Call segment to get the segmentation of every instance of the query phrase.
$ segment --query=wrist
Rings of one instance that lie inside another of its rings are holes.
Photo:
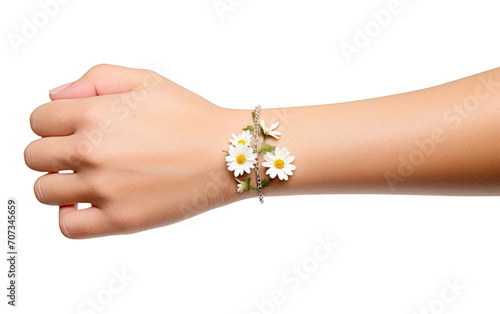
[[[221,192],[227,204],[250,198],[257,197],[258,194],[256,190],[243,191],[243,193],[238,192],[238,180],[243,181],[247,180],[247,178],[251,178],[251,183],[255,188],[255,172],[252,168],[249,174],[245,173],[242,175],[235,177],[234,172],[229,170],[225,158],[227,154],[226,152],[231,144],[228,140],[232,139],[232,134],[239,134],[249,125],[253,125],[252,110],[246,109],[231,109],[218,107],[216,114],[216,138],[211,150],[216,158],[216,170],[223,179],[221,183]]]
[[[281,132],[289,127],[291,122],[290,115],[287,115],[287,109],[262,109],[260,112],[260,117],[265,123],[267,134],[263,134],[259,125],[258,147],[259,153],[257,158],[261,180],[264,186],[263,191],[264,196],[293,194],[293,190],[287,189],[287,185],[294,179],[288,181],[292,174],[288,170],[290,177],[284,176],[274,174],[272,179],[266,172],[271,169],[268,162],[265,168],[262,164],[266,161],[264,155],[268,152],[273,155],[279,151],[274,150],[278,145],[281,149],[287,146],[286,135],[283,140]],[[220,115],[220,119],[222,127],[220,131],[223,150],[227,150],[230,144],[229,140],[232,134],[239,136],[244,132],[243,130],[250,126],[250,135],[254,135],[253,128],[255,127],[253,117],[253,110],[229,109],[223,109]],[[256,174],[255,165],[250,169],[250,173],[243,172],[243,174],[233,171],[228,170],[228,165],[224,159],[229,153],[223,152],[223,162],[225,167],[225,171],[230,175],[231,179],[227,187],[230,198],[233,201],[249,198],[258,197]],[[276,126],[272,126],[276,122],[280,123]],[[295,151],[291,151],[291,155],[294,155]],[[292,164],[286,168],[294,167]],[[252,142],[249,147],[254,147]],[[238,192],[238,184],[241,191]],[[234,177],[235,172],[239,175]]]

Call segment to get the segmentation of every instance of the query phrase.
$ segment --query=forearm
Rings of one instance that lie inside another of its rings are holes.
[[[99,65],[91,69],[78,80],[55,89],[50,94],[52,101],[35,109],[30,118],[32,130],[41,137],[28,145],[24,154],[26,163],[31,169],[48,173],[38,178],[34,185],[35,196],[42,203],[60,206],[60,229],[68,238],[82,238],[134,232],[173,223],[214,208],[257,195],[255,190],[238,192],[234,174],[248,166],[240,157],[237,172],[228,170],[226,150],[232,133],[241,134],[243,128],[253,124],[252,111],[221,108],[152,71],[105,65]],[[267,144],[288,149],[296,160],[289,158],[271,168],[263,167],[264,155],[259,156],[261,176],[267,179],[266,170],[281,171],[263,191],[266,196],[299,194],[364,193],[500,195],[500,91],[500,69],[491,71],[425,90],[373,99],[337,104],[261,110],[261,117],[268,126],[280,121],[278,129],[282,134],[278,140],[267,135]],[[75,208],[77,203],[89,203],[93,206],[82,211]],[[255,187],[254,171],[238,178],[244,181],[249,174]],[[73,173],[58,173],[62,170],[73,170]],[[285,177],[285,169],[290,177],[284,181]]]
[[[453,195],[500,195],[500,90],[500,68],[489,71],[428,89],[401,94],[365,100],[336,104],[276,109],[262,109],[261,116],[267,123],[280,122],[279,130],[283,133],[279,140],[268,137],[267,143],[287,148],[296,157],[294,163],[297,168],[289,181],[273,180],[271,185],[264,190],[265,195],[356,193],[430,194]],[[241,121],[250,121],[251,113],[245,110],[235,110],[234,115]],[[265,168],[260,171],[265,176]]]

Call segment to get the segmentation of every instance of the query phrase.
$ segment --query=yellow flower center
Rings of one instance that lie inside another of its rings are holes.
[[[242,144],[244,145],[248,142],[246,140],[242,139],[238,141],[237,144]]]
[[[241,165],[245,164],[246,160],[246,157],[242,154],[238,155],[236,158],[236,162],[240,165]]]
[[[284,168],[284,164],[285,165],[283,160],[281,159],[276,159],[274,162],[274,164],[275,168],[280,169]]]

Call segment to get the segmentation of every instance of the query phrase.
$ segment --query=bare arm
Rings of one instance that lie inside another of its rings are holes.
[[[271,123],[275,120],[283,122],[282,135],[279,140],[267,140],[275,144],[286,146],[296,157],[294,163],[297,168],[289,181],[273,180],[273,184],[264,190],[266,195],[358,193],[412,194],[463,195],[500,195],[500,68],[438,86],[417,91],[365,100],[336,104],[278,109],[263,109],[262,117]],[[242,120],[250,114],[246,112],[235,120]]]
[[[105,65],[93,68],[77,81],[51,93],[52,101],[37,108],[31,116],[31,127],[41,138],[26,147],[25,160],[30,168],[47,173],[35,181],[35,194],[40,202],[60,206],[60,229],[69,238],[83,238],[135,232],[176,222],[207,210],[257,195],[253,190],[237,193],[235,177],[228,169],[221,150],[228,147],[231,134],[252,123],[251,110],[226,109],[215,105],[153,72]],[[297,168],[288,181],[273,180],[264,190],[265,196],[301,194],[340,193],[442,194],[469,195],[500,195],[500,146],[499,142],[500,68],[490,71],[424,90],[366,100],[336,104],[262,110],[261,116],[269,124],[279,120],[282,135],[278,141],[268,138],[268,143],[286,147],[296,157],[293,163]],[[91,203],[93,207],[77,211],[75,203]],[[61,170],[73,170],[75,173],[57,173]],[[263,178],[266,169],[260,167]]]

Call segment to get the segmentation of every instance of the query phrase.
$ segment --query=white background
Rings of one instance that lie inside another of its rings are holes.
[[[500,277],[500,198],[378,195],[348,195],[268,197],[262,207],[255,198],[220,208],[174,225],[131,235],[84,240],[67,240],[58,229],[58,208],[38,203],[31,188],[39,174],[25,167],[23,156],[24,147],[37,137],[29,130],[29,115],[37,106],[49,101],[47,90],[76,79],[94,64],[107,63],[152,69],[221,106],[251,109],[257,102],[266,108],[331,103],[381,96],[428,87],[498,67],[500,55],[498,7],[496,1],[400,0],[399,11],[348,63],[339,46],[343,42],[352,44],[357,28],[373,27],[374,13],[387,8],[390,1],[253,0],[231,1],[233,10],[219,17],[212,0],[170,1],[67,1],[38,28],[38,32],[15,49],[8,36],[20,35],[24,24],[44,12],[38,1],[3,1],[0,10],[1,31],[0,86],[1,165],[0,218],[1,243],[0,282],[0,313],[80,313],[95,313],[87,304],[88,298],[99,297],[105,304],[98,313],[413,313],[433,306],[431,313],[491,313],[499,311]],[[18,308],[6,306],[7,264],[5,260],[6,198],[15,197],[19,203]],[[319,238],[329,238],[341,246],[319,264],[295,290],[281,278],[296,265],[310,263]],[[109,292],[108,285],[123,268],[132,279],[117,293]],[[446,279],[466,287],[457,297],[448,292],[447,304],[440,299],[447,290]],[[282,304],[268,305],[272,290],[283,291]],[[257,304],[267,306],[259,312]]]

